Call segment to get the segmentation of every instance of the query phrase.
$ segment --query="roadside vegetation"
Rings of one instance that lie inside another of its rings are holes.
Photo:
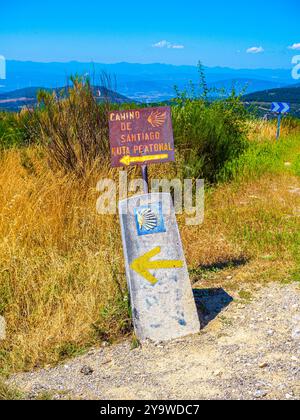
[[[22,393],[15,389],[6,385],[0,379],[0,401],[3,400],[7,401],[8,400],[19,400],[23,399],[23,397]]]
[[[100,179],[110,177],[118,179],[118,171],[109,167],[107,112],[111,104],[96,105],[87,81],[76,80],[68,98],[59,101],[47,93],[40,93],[41,109],[33,111],[23,111],[19,114],[0,114],[0,315],[4,316],[8,325],[7,339],[0,344],[0,372],[3,374],[40,367],[80,354],[91,346],[114,341],[132,333],[131,318],[125,277],[118,216],[103,216],[96,213],[97,183]],[[209,103],[203,80],[200,93],[195,100],[188,95],[179,95],[172,105],[172,109],[177,156],[176,163],[150,166],[150,177],[204,177],[207,183],[205,220],[203,226],[185,226],[183,216],[178,217],[183,242],[193,283],[200,281],[199,286],[233,288],[248,294],[251,287],[271,281],[299,281],[300,265],[300,124],[298,120],[284,119],[281,140],[276,142],[276,123],[259,120],[246,112],[238,97],[234,93],[227,99]],[[140,176],[137,170],[129,169],[129,177]],[[1,395],[8,391],[2,387],[0,391]]]

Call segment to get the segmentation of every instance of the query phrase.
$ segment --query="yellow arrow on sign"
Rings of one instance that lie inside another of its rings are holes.
[[[125,156],[120,159],[120,163],[124,164],[124,165],[128,166],[133,163],[142,163],[148,161],[159,160],[163,160],[168,158],[170,156],[167,154],[159,154],[157,155],[149,155],[144,156],[132,157],[128,155]]]
[[[157,255],[161,252],[161,247],[157,247],[140,257],[136,258],[132,263],[130,267],[133,270],[152,284],[155,285],[158,281],[148,270],[161,269],[165,269],[182,268],[184,264],[182,260],[162,260],[150,261],[150,259]]]

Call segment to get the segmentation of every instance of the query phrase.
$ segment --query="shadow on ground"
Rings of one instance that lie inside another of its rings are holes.
[[[217,272],[223,270],[233,268],[237,268],[246,265],[249,261],[250,260],[245,257],[240,257],[242,258],[226,259],[214,262],[216,263],[204,265],[206,264],[201,265],[194,270],[197,274],[197,272],[201,273],[210,272]]]
[[[223,311],[233,300],[233,299],[224,289],[220,288],[212,288],[210,289],[194,289],[193,292],[201,325],[201,329],[205,327]]]

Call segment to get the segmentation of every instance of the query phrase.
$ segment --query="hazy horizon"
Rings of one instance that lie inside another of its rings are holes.
[[[177,67],[188,67],[197,68],[198,65],[197,62],[194,64],[176,64],[160,62],[144,62],[124,61],[106,62],[96,61],[66,60],[53,60],[45,61],[28,59],[24,60],[13,58],[9,59],[6,59],[6,62],[19,62],[24,63],[47,64],[67,64],[72,63],[85,64],[92,65],[90,64],[103,65],[118,65],[122,64],[137,65],[157,65]],[[204,63],[202,63],[205,68],[211,69],[215,68],[237,70],[248,70],[252,71],[259,70],[289,70],[293,68],[292,62],[284,68],[284,66],[280,67],[239,67],[223,65],[207,65]]]

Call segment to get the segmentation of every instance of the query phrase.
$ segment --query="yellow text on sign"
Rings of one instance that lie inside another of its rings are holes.
[[[152,284],[155,285],[158,281],[150,272],[149,270],[166,269],[182,268],[184,264],[182,260],[163,260],[149,261],[161,252],[161,247],[157,247],[142,256],[135,259],[132,263],[130,267],[133,270]]]
[[[120,159],[120,163],[124,164],[124,165],[128,166],[133,163],[142,163],[148,161],[161,160],[168,159],[168,154],[159,154],[157,155],[149,155],[134,157],[128,156],[124,156],[124,157]]]

